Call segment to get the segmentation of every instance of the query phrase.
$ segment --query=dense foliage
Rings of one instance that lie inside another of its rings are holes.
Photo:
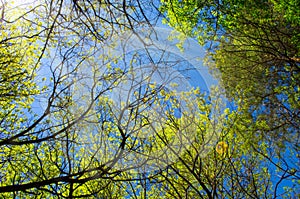
[[[300,188],[300,109],[300,4],[298,0],[224,1],[167,0],[153,1],[42,0],[23,6],[1,0],[0,8],[0,198],[295,198],[299,197]],[[178,92],[180,85],[172,84],[175,80],[173,70],[178,66],[188,71],[184,66],[188,60],[183,61],[163,47],[148,32],[155,31],[154,27],[166,24],[180,33],[172,32],[173,43],[184,53],[187,37],[195,38],[207,51],[205,62],[219,82],[219,86],[212,87],[209,92],[204,92],[202,87]],[[127,50],[133,44],[139,47]],[[135,42],[129,40],[134,35]]]

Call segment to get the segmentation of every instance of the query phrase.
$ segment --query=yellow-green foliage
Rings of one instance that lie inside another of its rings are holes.
[[[18,16],[18,9],[5,13],[5,21],[1,21],[0,36],[0,105],[1,109],[0,114],[0,118],[8,122],[10,121],[17,124],[25,119],[21,117],[17,118],[15,114],[23,109],[28,109],[33,101],[33,95],[38,93],[39,91],[35,82],[34,83],[35,72],[39,65],[37,62],[38,50],[37,38],[28,34],[29,30],[32,34],[39,29],[30,22],[23,20],[16,20],[14,16]]]

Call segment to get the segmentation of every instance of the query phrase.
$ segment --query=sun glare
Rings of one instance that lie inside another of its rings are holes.
[[[33,5],[39,1],[37,0],[10,0],[6,2],[12,6],[25,7],[32,5]]]

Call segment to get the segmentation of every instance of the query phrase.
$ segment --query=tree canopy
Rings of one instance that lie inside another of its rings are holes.
[[[129,0],[118,1],[76,0],[44,0],[20,3],[1,0],[0,5],[0,193],[0,198],[298,198],[300,190],[300,148],[299,141],[300,109],[300,2],[296,0],[224,1],[163,0],[159,1]],[[196,40],[207,53],[204,58],[192,60],[194,53],[201,54],[201,49],[190,50],[189,45],[193,45],[188,38]],[[210,78],[202,80],[199,74],[207,67],[219,83],[207,89]],[[196,87],[194,82],[203,82],[208,84]],[[157,27],[170,29],[163,32]],[[187,58],[184,53],[192,55]]]

